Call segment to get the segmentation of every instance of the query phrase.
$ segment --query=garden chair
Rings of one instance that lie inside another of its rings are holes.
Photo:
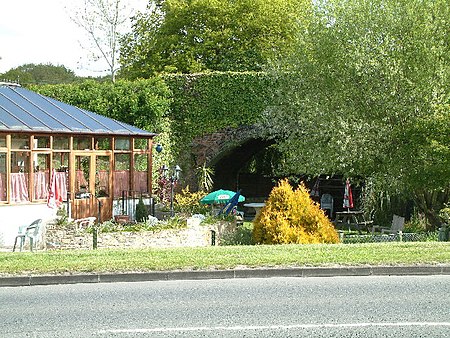
[[[78,219],[74,221],[75,225],[75,229],[78,231],[79,230],[85,230],[93,226],[96,220],[96,217],[86,217],[88,218],[84,218]]]
[[[13,248],[13,251],[15,251],[18,239],[20,242],[20,250],[21,252],[25,244],[27,238],[29,238],[30,244],[30,250],[33,251],[33,249],[41,238],[42,230],[42,219],[37,219],[27,226],[21,226],[19,229],[19,234],[16,236]]]
[[[323,210],[328,210],[329,212],[329,216],[332,220],[333,214],[333,203],[334,205],[333,197],[329,194],[324,194],[321,196],[320,203],[320,208]]]
[[[378,226],[373,226],[372,229],[372,234],[376,231],[381,231],[382,234],[395,234],[400,233],[403,231],[405,220],[405,218],[397,215],[393,215],[393,218],[392,223],[390,228]]]

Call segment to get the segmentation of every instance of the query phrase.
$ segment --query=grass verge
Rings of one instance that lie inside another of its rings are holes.
[[[345,265],[349,266],[368,265],[409,265],[432,264],[450,264],[450,242],[416,242],[412,243],[374,243],[343,245],[278,245],[208,247],[155,249],[157,248],[116,250],[108,249],[88,250],[5,253],[0,253],[0,275],[19,275],[108,272],[132,272],[202,269],[229,269],[239,267],[243,267],[318,266]]]

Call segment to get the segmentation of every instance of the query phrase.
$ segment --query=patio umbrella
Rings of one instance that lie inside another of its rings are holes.
[[[343,203],[343,207],[348,209],[353,208],[353,200],[351,187],[349,179],[347,179],[345,184],[344,195]]]
[[[228,202],[219,212],[219,214],[225,213],[223,214],[227,215],[236,207],[239,202],[240,194],[241,190],[238,190],[235,194]]]
[[[228,203],[230,199],[234,196],[235,196],[236,192],[228,190],[219,189],[219,190],[214,191],[203,197],[200,201],[200,203],[205,204],[224,204]],[[245,201],[245,197],[242,195],[238,195],[238,202],[242,202]]]

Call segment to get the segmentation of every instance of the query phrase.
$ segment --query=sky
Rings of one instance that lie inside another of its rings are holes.
[[[89,52],[86,48],[89,44],[87,33],[72,22],[68,13],[69,8],[81,7],[85,0],[0,0],[0,74],[27,63],[62,65],[73,71],[79,76],[100,76],[106,74],[101,71],[107,68],[106,62],[98,63],[92,63],[89,59]],[[130,10],[144,10],[149,0],[126,0]]]

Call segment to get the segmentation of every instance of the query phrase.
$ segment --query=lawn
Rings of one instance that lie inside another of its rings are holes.
[[[402,243],[382,243],[318,245],[273,245],[243,246],[224,246],[185,248],[171,248],[125,249],[121,250],[113,249],[28,252],[0,252],[0,275],[24,275],[78,273],[124,272],[181,270],[230,269],[238,267],[244,267],[253,268],[257,267],[330,266],[340,265],[347,266],[370,265],[409,265],[432,264],[450,264],[450,242],[407,242]]]

